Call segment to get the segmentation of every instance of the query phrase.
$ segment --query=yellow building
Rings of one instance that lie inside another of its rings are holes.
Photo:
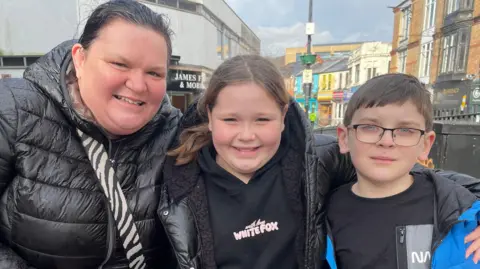
[[[350,54],[354,50],[360,47],[364,42],[359,42],[357,43],[337,43],[317,45],[312,45],[312,53],[319,55],[322,59],[326,59],[332,56],[336,56],[336,57]],[[303,54],[307,53],[307,48],[306,47],[286,48],[285,57],[285,65],[299,61],[298,57]]]
[[[326,126],[330,124],[332,117],[332,103],[333,93],[335,85],[335,77],[333,73],[324,73],[319,75],[319,86],[317,98],[318,104],[318,126]]]

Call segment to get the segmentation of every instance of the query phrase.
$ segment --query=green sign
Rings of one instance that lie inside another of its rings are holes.
[[[480,82],[479,80],[475,80],[472,84],[471,90],[470,103],[474,105],[480,105]]]

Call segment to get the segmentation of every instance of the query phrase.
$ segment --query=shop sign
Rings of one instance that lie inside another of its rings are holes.
[[[205,89],[204,80],[205,82],[205,75],[201,72],[196,71],[176,70],[170,70],[169,80],[167,88],[170,91],[197,91]]]
[[[343,100],[344,93],[342,89],[341,91],[335,91],[333,92],[333,96],[332,100],[335,102],[342,102]]]
[[[462,96],[470,94],[471,90],[471,85],[469,81],[447,81],[438,83],[434,86],[434,101],[435,109],[456,109],[460,108],[462,101]]]
[[[474,81],[473,86],[472,84],[472,89],[470,99],[470,103],[475,105],[479,105],[480,103],[480,81]]]
[[[347,89],[344,93],[344,102],[348,102],[351,98],[353,96],[353,92],[352,92],[348,90]]]

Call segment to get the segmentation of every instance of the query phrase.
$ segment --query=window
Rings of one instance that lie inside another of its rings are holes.
[[[473,9],[474,0],[464,0],[464,8],[467,9]]]
[[[445,0],[446,2],[446,15],[448,15],[455,12],[455,11],[462,10],[468,10],[473,8],[473,0]]]
[[[178,6],[177,0],[158,0],[158,1],[159,4],[163,4],[169,6],[177,8]]]
[[[232,56],[231,39],[230,37],[226,36],[225,35],[226,42],[225,47],[226,53],[225,58],[231,58]]]
[[[236,41],[234,39],[232,43],[231,41],[231,53],[230,57],[234,57],[234,56],[238,55],[238,45]]]
[[[419,76],[422,77],[429,77],[430,71],[430,67],[432,58],[433,50],[433,41],[422,45],[421,50],[420,61],[420,65]]]
[[[359,83],[360,81],[360,64],[357,64],[355,67],[355,83]]]
[[[223,59],[227,59],[228,57],[228,49],[229,51],[228,44],[228,37],[226,31],[224,33],[223,39],[222,43],[223,42],[222,46],[223,54]]]
[[[217,58],[220,60],[224,59],[223,58],[223,34],[221,30],[217,30]]]
[[[436,4],[436,0],[426,0],[425,14],[424,19],[424,30],[428,29],[434,26],[435,24],[435,18]]]
[[[26,62],[27,66],[28,66],[36,62],[40,57],[38,55],[37,57],[33,56],[31,57],[26,57]]]
[[[9,57],[5,56],[4,58],[3,56],[3,66],[6,67],[23,67],[25,66],[24,57],[14,57],[16,56]]]
[[[402,11],[402,20],[403,24],[402,31],[402,38],[400,39],[407,39],[409,35],[410,26],[411,22],[411,6],[409,6]]]
[[[372,68],[368,68],[367,71],[367,79],[370,79],[376,76],[376,68],[374,67]]]
[[[0,68],[3,67],[26,67],[32,64],[40,58],[40,56],[0,56]]]
[[[145,0],[152,3],[154,3],[169,6],[171,7],[189,11],[193,12],[197,12],[197,5],[196,3],[189,0]]]
[[[447,15],[452,13],[458,10],[459,8],[459,4],[460,0],[445,0],[447,1],[446,6],[446,13]]]
[[[186,10],[190,11],[195,12],[197,11],[197,7],[196,3],[192,2],[191,2],[188,0],[179,0],[178,7],[180,9]]]
[[[343,75],[341,72],[339,75],[339,82],[338,87],[339,89],[343,88],[342,85]]]
[[[346,80],[347,85],[350,85],[352,82],[352,68],[350,68],[348,69],[347,78],[347,82]]]
[[[468,61],[467,57],[469,45],[469,36],[470,32],[468,27],[467,29],[460,29],[455,32],[445,36],[443,39],[442,54],[442,58],[441,73],[450,73],[465,72],[466,66]]]
[[[398,64],[397,66],[398,72],[403,73],[407,72],[406,71],[406,63],[407,51],[403,51],[398,53]]]

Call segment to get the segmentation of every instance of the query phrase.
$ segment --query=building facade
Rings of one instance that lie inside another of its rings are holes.
[[[183,110],[199,92],[205,89],[205,84],[214,69],[224,60],[239,54],[260,54],[260,40],[254,33],[223,0],[145,0],[140,2],[158,13],[165,14],[168,18],[170,26],[175,33],[172,40],[173,55],[167,91],[176,106]],[[82,31],[87,18],[94,8],[107,0],[78,0],[74,1],[56,0],[49,0],[48,5],[40,1],[31,0],[13,1],[2,0],[0,11],[0,77],[21,77],[26,67],[55,46],[63,41],[74,38],[78,38]]]
[[[477,109],[476,106],[470,106],[473,86],[471,81],[478,77],[480,68],[480,0],[420,0],[414,1],[406,0],[393,9],[394,13],[394,29],[391,72],[407,73],[418,77],[429,89],[433,93],[432,98],[436,111],[451,111],[448,113],[455,113],[472,109]]]
[[[361,46],[365,42],[358,42],[354,43],[338,43],[315,45],[312,46],[312,53],[318,55],[321,59],[326,60],[331,58],[346,57],[350,56],[353,51]],[[297,62],[301,62],[300,61],[299,57],[307,52],[306,46],[303,47],[286,48],[285,55],[285,65]]]
[[[347,77],[348,71],[347,67],[348,59],[347,57],[339,57],[326,60],[322,63],[318,63],[312,66],[313,79],[312,88],[312,93],[309,102],[310,113],[316,113],[316,120],[315,125],[321,127],[335,125],[339,122],[338,118],[343,118],[344,108],[344,104],[349,101],[344,99],[350,96],[345,93],[347,82]],[[302,70],[297,72],[295,79],[295,83],[294,96],[300,106],[304,107],[305,99],[303,88]]]
[[[376,76],[388,73],[391,59],[390,53],[392,49],[391,43],[381,42],[369,42],[364,44],[354,51],[348,62],[348,86],[354,93],[358,87],[365,83],[368,80]]]

